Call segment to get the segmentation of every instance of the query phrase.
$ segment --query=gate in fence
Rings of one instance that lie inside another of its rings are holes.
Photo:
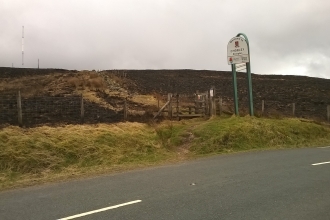
[[[160,116],[164,116],[164,114],[171,119],[176,118],[179,120],[183,118],[189,118],[202,117],[216,115],[217,108],[216,107],[215,90],[213,88],[208,91],[204,92],[195,91],[197,92],[193,95],[184,95],[168,93],[167,101],[165,104],[157,113],[154,117],[155,118]],[[219,102],[219,110],[221,115],[222,104],[222,100],[220,97]]]

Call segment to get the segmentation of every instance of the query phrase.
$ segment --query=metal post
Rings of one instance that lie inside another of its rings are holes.
[[[264,115],[264,100],[262,100],[262,115]]]
[[[236,67],[235,64],[230,65],[232,66],[233,80],[234,96],[234,101],[235,115],[239,116],[237,115],[239,115],[238,110],[238,102],[237,87],[236,71]]]
[[[249,111],[251,116],[254,116],[253,101],[252,85],[251,70],[251,64],[250,51],[249,42],[247,37],[244,33],[240,33],[235,37],[239,37],[241,34],[245,39],[248,47],[249,57],[249,61],[250,62],[246,63],[246,67],[248,76],[248,89],[249,107]]]
[[[24,66],[24,26],[22,26],[22,66]]]
[[[249,97],[248,95],[249,99],[249,111],[251,116],[254,116],[253,102],[252,85],[251,71],[251,67],[250,62],[246,64],[248,77],[248,83]]]

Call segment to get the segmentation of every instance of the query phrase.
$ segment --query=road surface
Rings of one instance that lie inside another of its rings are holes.
[[[86,179],[8,191],[0,193],[0,220],[25,219],[37,220],[76,219],[82,220],[93,219],[125,219],[144,220],[153,219],[157,220],[186,219],[236,219],[330,219],[330,147],[323,148],[312,148],[239,153],[228,155],[221,155],[173,165],[164,166]]]

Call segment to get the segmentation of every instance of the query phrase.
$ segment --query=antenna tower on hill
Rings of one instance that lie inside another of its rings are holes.
[[[22,66],[24,66],[24,26],[22,26]]]

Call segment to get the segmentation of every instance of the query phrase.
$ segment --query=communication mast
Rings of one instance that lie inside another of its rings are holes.
[[[24,26],[22,26],[22,66],[24,66]]]

